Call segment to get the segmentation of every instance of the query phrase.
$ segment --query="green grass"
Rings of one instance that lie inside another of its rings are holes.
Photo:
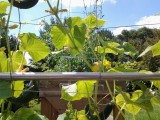
[[[160,120],[160,107],[156,106],[154,106],[154,111],[152,112],[150,112],[151,119],[149,119],[149,117],[146,111],[145,110],[141,110],[136,116],[134,116],[131,114],[126,112],[126,120]]]

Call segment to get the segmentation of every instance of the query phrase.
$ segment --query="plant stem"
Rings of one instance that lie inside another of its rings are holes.
[[[126,104],[125,102],[119,111],[115,119],[116,120],[118,120],[118,118],[123,109],[126,105]]]
[[[94,100],[94,104],[97,105],[97,101],[98,89],[98,81],[96,81],[95,88],[95,93]]]
[[[149,118],[149,120],[151,120],[151,118],[150,114],[148,110],[146,110],[147,114]]]
[[[11,51],[8,37],[8,33],[9,29],[8,28],[11,15],[12,10],[13,0],[11,0],[11,2],[8,16],[6,25],[5,30],[5,34],[7,46],[8,52],[9,61],[9,65],[10,69],[9,68],[10,72],[13,72],[12,59]]]
[[[119,106],[115,103],[115,99],[113,95],[109,84],[107,80],[105,81],[110,94],[114,104],[120,112],[123,117],[125,118],[125,116],[123,112],[121,110]]]
[[[63,27],[64,30],[67,35],[71,41],[75,49],[79,54],[80,56],[84,61],[91,70],[92,65],[91,67],[91,65],[87,60],[85,56],[80,52],[74,41],[74,39],[71,34],[70,31],[67,30],[66,27]],[[46,0],[51,10],[55,16],[61,26],[63,26],[63,24],[58,15],[58,11],[57,13],[58,9],[57,11],[53,10],[53,9],[49,1],[50,0]]]

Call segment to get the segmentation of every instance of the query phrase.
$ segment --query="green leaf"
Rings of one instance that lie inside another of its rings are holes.
[[[95,47],[95,51],[97,51],[97,52],[102,54],[102,53],[106,52],[104,53],[111,53],[117,55],[119,54],[117,53],[122,53],[124,50],[121,48],[115,48],[117,47],[112,44],[110,44],[105,46],[107,47],[104,49],[104,47],[100,46]]]
[[[151,46],[149,46],[137,57],[142,57],[143,56],[148,52],[151,50]]]
[[[153,107],[150,99],[152,98],[150,97],[146,98],[148,97],[143,97],[144,95],[140,97],[134,104],[149,112],[153,111]]]
[[[151,98],[151,102],[156,105],[160,106],[160,96],[155,96]]]
[[[13,96],[12,95],[11,83],[6,81],[0,81],[0,99],[6,99]]]
[[[119,48],[120,44],[116,42],[106,41],[108,42],[104,42],[105,49],[105,53],[111,53],[117,55],[119,54],[117,53],[124,53],[124,48],[120,48],[120,46]]]
[[[32,115],[37,113],[35,112],[31,109],[27,108],[22,108],[18,109],[15,113],[15,114],[13,118],[13,120],[28,120],[28,118]]]
[[[99,53],[104,53],[104,48],[100,46],[96,46],[98,47],[95,47],[95,51]]]
[[[78,120],[88,120],[87,116],[86,118],[85,110],[82,110],[77,112],[77,116]]]
[[[116,47],[120,46],[120,44],[116,42],[108,41],[106,42],[104,42],[104,46]]]
[[[53,43],[58,50],[63,48],[65,46],[69,47],[72,53],[76,54],[77,52],[77,48],[79,51],[82,50],[84,44],[86,32],[86,28],[87,29],[85,24],[82,23],[81,25],[76,25],[74,26],[70,29],[68,29],[68,33],[69,32],[67,35],[66,31],[64,31],[64,28],[60,26],[55,26],[51,29],[51,33],[50,33],[52,40]],[[68,38],[68,34],[71,36],[69,37]],[[76,24],[75,22],[74,24]]]
[[[9,66],[10,57],[9,59],[8,57],[7,59],[6,54],[5,52],[1,52],[0,50],[0,72],[9,72],[10,71],[10,67],[13,67],[13,72],[15,72],[18,68],[21,62],[22,62],[22,57],[24,60],[23,64],[24,63],[25,65],[26,61],[24,57],[22,52],[20,51],[12,52],[12,66]]]
[[[43,116],[36,113],[36,112],[29,108],[21,108],[17,110],[14,115],[13,120],[49,120],[47,118]]]
[[[77,48],[77,50],[78,48],[80,52],[81,51],[83,47],[85,40],[86,29],[86,25],[85,24],[81,24],[81,26],[80,27],[76,25],[75,24],[74,29],[71,29],[73,37],[74,37],[74,42]],[[68,42],[68,46],[71,48],[74,48],[74,46],[72,42]]]
[[[81,26],[83,22],[81,18],[79,17],[71,17],[69,18],[68,18],[66,22],[67,22],[67,25],[71,28],[75,26]]]
[[[152,80],[154,86],[156,86],[159,90],[160,88],[160,81],[158,80]]]
[[[1,105],[2,104],[4,100],[2,99],[0,99],[0,107]]]
[[[94,80],[87,81],[83,80],[85,81],[80,81],[76,82],[79,94],[81,94],[81,97],[87,98],[92,96],[94,88],[96,81]]]
[[[14,114],[14,112],[10,111],[6,111],[1,114],[0,115],[0,120],[12,120],[12,118]]]
[[[6,56],[5,52],[1,51],[3,52],[0,51],[0,72],[8,72],[9,71],[8,68],[8,60]]]
[[[116,96],[116,104],[118,105],[130,113],[134,115],[135,115],[140,111],[141,107],[140,107],[135,104],[136,100],[138,100],[142,94],[142,91],[138,90],[136,91],[132,94],[132,97],[129,97],[131,96],[127,93],[121,93]]]
[[[156,56],[160,55],[160,47],[159,49],[160,45],[160,40],[159,42],[152,46],[151,48],[153,55],[153,57]]]
[[[62,89],[61,94],[62,92],[61,96],[62,94],[61,98],[68,101],[72,101],[79,100],[83,98],[87,98],[92,96],[94,87],[94,85],[96,81],[92,80],[90,81],[79,81],[74,84],[68,85],[70,86],[63,86]]]
[[[59,26],[55,26],[51,29],[50,36],[51,34],[52,41],[55,46],[58,50],[63,48],[65,45],[65,43],[66,45],[68,40],[69,42],[69,39],[64,30],[63,27]]]
[[[110,48],[106,48],[105,51],[105,53],[111,53],[117,55],[118,55],[118,54],[117,50]]]
[[[118,67],[114,67],[116,68],[112,68],[107,71],[110,72],[137,72],[139,70],[130,68]]]
[[[124,41],[123,46],[119,47],[124,49],[124,54],[128,55],[133,56],[137,53],[136,49],[129,43],[128,42],[125,42]]]
[[[22,63],[22,59],[23,60],[23,64],[26,64],[26,61],[24,55],[23,57],[23,52],[21,51],[15,51],[17,52],[12,52],[12,59],[13,65],[12,63],[13,67],[13,71],[16,71],[21,63]],[[9,59],[8,58],[8,60],[9,60]]]
[[[12,85],[13,83],[13,89],[14,91],[13,96],[17,98],[18,97],[20,96],[24,88],[24,81],[13,81]]]
[[[105,21],[101,19],[95,18],[97,17],[92,14],[90,15],[86,18],[85,17],[84,21],[88,26],[89,28],[93,28],[97,27],[102,26],[105,24]]]
[[[34,114],[30,116],[27,120],[47,120],[49,119],[45,117],[45,116],[37,114]]]
[[[144,84],[138,81],[133,81],[134,84],[139,86],[144,93],[147,89],[147,86]]]
[[[23,50],[29,52],[30,56],[32,57],[33,61],[37,62],[38,61],[45,58],[49,53],[50,55],[50,51],[49,47],[44,44],[35,34],[31,33],[23,33],[25,34],[21,34],[20,33],[19,38],[21,41],[21,50]]]
[[[0,14],[5,14],[6,12],[7,7],[10,5],[9,3],[4,1],[0,1],[0,7],[1,5]]]

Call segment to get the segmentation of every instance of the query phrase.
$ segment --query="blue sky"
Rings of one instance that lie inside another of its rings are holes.
[[[107,22],[104,27],[107,28],[107,27],[118,26],[128,25],[139,24],[149,24],[160,23],[160,16],[155,14],[160,13],[160,1],[158,0],[98,0],[98,5],[102,5],[102,14],[105,15],[103,19],[107,20]],[[70,13],[66,13],[62,15],[67,17],[72,16],[81,16],[83,19],[85,16],[85,14],[81,14],[84,12],[84,2],[87,7],[87,12],[92,12],[96,2],[95,1],[97,0],[60,0],[61,2],[62,8],[67,8]],[[30,21],[32,20],[48,14],[49,13],[44,12],[44,11],[49,9],[47,5],[43,0],[39,0],[39,3],[34,7],[30,9],[22,10],[20,10],[21,14],[21,22],[25,22],[38,23],[43,19],[49,21],[50,17],[43,18],[39,20],[34,21]],[[33,32],[37,34],[37,36],[39,32],[38,32],[41,27],[42,26],[32,25],[22,25],[21,33],[26,32]],[[137,27],[123,27],[119,28],[113,29],[108,29],[110,30],[116,35],[120,33],[123,29],[129,29],[127,30],[133,29],[137,29]],[[11,20],[14,21],[18,21],[18,9],[14,8],[12,12]],[[160,24],[152,26],[148,26],[146,27],[155,28],[160,28]],[[56,5],[56,0],[50,0],[53,6]],[[17,30],[13,30],[11,33],[16,35],[18,32],[18,28]],[[98,6],[98,13],[100,13],[99,10],[101,10]],[[80,13],[73,13],[75,12],[82,12]],[[0,0],[0,1],[4,1],[2,0]],[[9,23],[12,24],[14,23]]]

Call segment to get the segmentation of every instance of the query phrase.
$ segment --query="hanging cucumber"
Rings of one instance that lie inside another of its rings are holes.
[[[13,2],[13,6],[14,6],[21,9],[28,9],[34,6],[38,3],[38,0],[20,0],[20,2],[19,2],[15,0]],[[11,4],[11,0],[7,0],[10,2]]]
[[[111,113],[113,108],[113,104],[114,103],[111,102],[107,103],[107,104],[104,110],[101,112],[99,114],[100,119],[103,120],[107,119]]]
[[[96,115],[92,115],[94,114],[94,110],[91,108],[89,104],[88,103],[85,107],[85,114],[88,119],[89,120],[98,120],[98,117]]]
[[[106,106],[103,111],[99,113],[99,116],[100,120],[104,120],[108,118],[112,111],[113,107],[113,103],[110,102],[106,104]],[[98,120],[98,118],[95,114],[94,116],[94,109],[91,108],[89,104],[88,103],[85,107],[85,114],[88,119],[89,120]]]

